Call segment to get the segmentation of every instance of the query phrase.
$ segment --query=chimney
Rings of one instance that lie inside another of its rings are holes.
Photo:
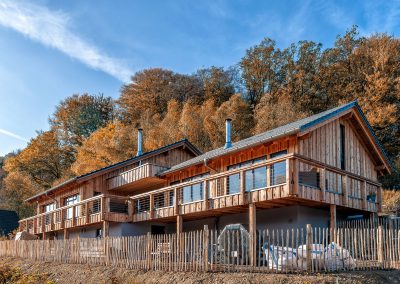
[[[224,148],[226,149],[231,147],[232,146],[231,139],[231,121],[232,121],[229,117],[228,120],[227,118],[225,122],[226,128],[226,142]]]
[[[142,130],[140,127],[138,130],[137,142],[137,146],[138,148],[136,156],[139,156],[143,154],[142,149],[143,139],[142,134]]]

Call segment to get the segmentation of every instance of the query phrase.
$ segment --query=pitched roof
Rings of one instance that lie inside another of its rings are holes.
[[[334,108],[328,110],[308,117],[273,129],[263,133],[232,143],[232,147],[228,148],[221,147],[210,151],[196,157],[174,166],[167,170],[163,171],[160,175],[171,173],[177,171],[186,167],[202,163],[206,160],[221,156],[246,148],[267,142],[285,136],[301,132],[336,115],[344,112],[354,107],[359,111],[364,121],[368,126],[369,129],[372,133],[376,143],[380,148],[385,158],[389,162],[383,148],[374,133],[357,102],[356,100],[347,104]]]
[[[15,211],[5,210],[0,210],[0,236],[2,235],[6,235],[14,230],[18,227],[18,222],[19,218],[16,212]]]
[[[41,196],[46,195],[60,188],[68,185],[72,185],[74,182],[78,182],[83,180],[93,175],[100,174],[106,171],[119,167],[131,164],[139,161],[149,157],[150,156],[155,155],[174,148],[185,145],[191,151],[196,155],[200,155],[201,151],[189,141],[186,138],[181,140],[173,143],[156,149],[151,151],[146,152],[139,156],[136,156],[120,162],[101,168],[97,170],[74,177],[65,181],[60,184],[53,187],[45,191],[35,195],[25,200],[26,201],[31,201]]]

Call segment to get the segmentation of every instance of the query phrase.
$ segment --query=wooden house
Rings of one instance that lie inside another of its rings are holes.
[[[184,140],[150,152],[142,154],[139,147],[139,155],[131,159],[70,180],[45,192],[30,198],[27,202],[37,202],[37,215],[20,221],[20,230],[25,230],[45,238],[113,236],[172,233],[199,229],[206,225],[212,228],[221,229],[227,224],[242,223],[252,231],[265,226],[283,228],[309,224],[336,227],[336,221],[357,215],[369,218],[381,210],[382,188],[377,178],[391,172],[391,164],[357,102],[347,104],[233,143],[230,139],[231,120],[226,121],[226,144],[220,148],[201,154],[189,141]]]

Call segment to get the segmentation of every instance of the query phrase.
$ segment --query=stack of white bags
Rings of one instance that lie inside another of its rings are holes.
[[[356,266],[356,261],[351,256],[349,251],[332,242],[326,247],[320,244],[312,244],[311,249],[311,257],[314,267],[320,270],[334,271],[346,269],[354,269]],[[266,260],[269,268],[280,271],[288,271],[307,270],[307,254],[306,245],[299,246],[297,249],[288,247],[284,247],[269,245],[271,246],[264,246],[263,248]]]

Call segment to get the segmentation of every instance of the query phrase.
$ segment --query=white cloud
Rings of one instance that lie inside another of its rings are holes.
[[[17,139],[21,141],[28,142],[29,142],[29,140],[16,134],[3,129],[0,129],[0,134],[1,134]]]
[[[0,25],[13,29],[31,39],[58,50],[80,61],[86,65],[96,70],[100,70],[124,82],[128,82],[133,72],[120,61],[105,54],[96,47],[74,33],[69,26],[70,19],[67,14],[59,11],[53,11],[45,7],[24,2],[4,0],[0,0]]]

